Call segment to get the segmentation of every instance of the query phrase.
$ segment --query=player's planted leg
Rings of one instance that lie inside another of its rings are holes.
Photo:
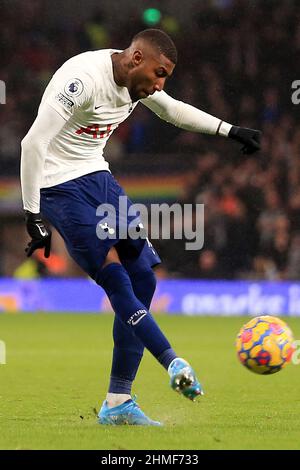
[[[134,380],[141,360],[143,355],[144,348],[143,344],[128,325],[125,325],[116,315],[114,319],[113,333],[114,345],[109,390],[106,399],[109,407],[117,406],[129,399],[131,394],[131,387]],[[148,269],[133,274],[129,274],[134,292],[137,298],[149,309],[156,286],[156,280],[152,269]]]
[[[159,423],[150,419],[140,410],[137,413],[137,404],[133,405],[129,407],[127,403],[125,408],[120,408],[120,405],[131,400],[131,388],[137,372],[144,350],[144,346],[134,333],[130,327],[126,325],[115,315],[113,330],[114,347],[109,388],[106,398],[98,415],[100,424],[122,424],[126,423],[125,409],[130,413],[130,420],[131,424],[159,425]],[[148,269],[135,274],[129,274],[136,297],[149,309],[151,302],[156,286],[156,280],[152,270]],[[113,422],[111,416],[116,416],[116,412],[118,416],[117,422]],[[136,412],[132,413],[132,406]]]

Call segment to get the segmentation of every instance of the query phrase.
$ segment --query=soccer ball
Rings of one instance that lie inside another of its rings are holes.
[[[278,318],[273,316],[259,316],[252,319],[241,328],[236,340],[236,347],[238,358],[243,365],[253,372],[265,375],[276,373],[286,366],[291,360],[294,350],[294,344],[293,335],[290,329],[285,322]]]

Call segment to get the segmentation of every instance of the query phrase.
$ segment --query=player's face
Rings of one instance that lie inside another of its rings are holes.
[[[163,90],[166,80],[173,72],[175,64],[162,54],[159,54],[150,49],[146,51],[135,51],[133,55],[133,67],[130,73],[129,92],[132,99],[134,101],[145,98],[157,91]]]

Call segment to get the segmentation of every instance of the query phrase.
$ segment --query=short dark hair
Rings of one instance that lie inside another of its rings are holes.
[[[139,39],[143,39],[159,50],[160,53],[166,56],[169,60],[175,64],[177,63],[177,50],[175,45],[173,41],[164,31],[157,29],[147,29],[138,33],[133,37],[132,42],[133,42]]]

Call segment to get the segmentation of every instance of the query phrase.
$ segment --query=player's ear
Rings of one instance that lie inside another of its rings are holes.
[[[132,57],[132,62],[134,66],[136,66],[140,65],[143,59],[143,54],[141,50],[139,49],[138,49],[134,51]]]

